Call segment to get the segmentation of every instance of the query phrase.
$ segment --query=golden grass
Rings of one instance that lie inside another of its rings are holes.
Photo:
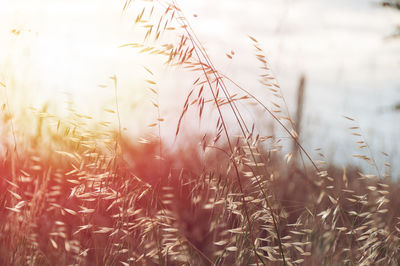
[[[263,102],[246,89],[217,70],[175,2],[165,5],[156,2],[148,2],[135,18],[136,24],[144,28],[144,43],[126,44],[143,52],[165,56],[167,64],[191,70],[195,78],[177,122],[176,138],[184,138],[187,145],[168,147],[163,144],[160,131],[164,120],[159,109],[157,83],[151,78],[146,81],[154,96],[153,105],[157,112],[157,120],[149,126],[158,128],[156,137],[143,137],[136,139],[122,134],[120,121],[116,127],[104,122],[87,123],[91,118],[72,111],[68,119],[61,119],[51,115],[45,108],[37,113],[38,124],[36,133],[28,135],[16,134],[12,115],[7,111],[3,111],[4,137],[0,169],[0,265],[265,265],[398,265],[400,244],[398,223],[400,215],[399,184],[383,174],[373,158],[364,139],[359,140],[360,148],[368,153],[357,156],[375,166],[377,173],[366,174],[350,166],[343,169],[324,164],[322,152],[320,161],[312,159],[310,154],[301,146],[279,85],[272,75],[265,56],[257,40],[250,36],[263,72],[259,81],[271,94],[270,103]],[[281,155],[282,143],[274,134],[262,135],[256,128],[272,120],[299,146],[294,162],[292,153]],[[200,121],[207,112],[215,115],[215,131],[202,134],[196,129],[185,128],[185,117],[195,107]],[[241,105],[255,104],[262,112],[256,125],[248,122]],[[173,43],[160,43],[168,31],[180,37]],[[363,137],[354,119],[349,118],[356,137]],[[118,84],[115,75],[115,115],[119,118],[117,91]],[[303,167],[298,167],[304,158],[310,161]],[[149,68],[145,68],[152,78],[154,74]],[[131,1],[127,1],[124,10],[128,9]]]

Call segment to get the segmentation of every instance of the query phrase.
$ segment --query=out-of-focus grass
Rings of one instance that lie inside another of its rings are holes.
[[[282,259],[271,213],[275,215],[286,263],[316,265],[322,262],[327,264],[373,262],[380,264],[397,263],[399,242],[398,233],[399,202],[398,197],[400,186],[389,180],[363,174],[350,166],[343,170],[327,165],[326,171],[317,173],[313,168],[301,169],[263,146],[254,147],[260,155],[259,165],[262,169],[256,179],[253,173],[257,167],[247,160],[243,139],[237,139],[239,180],[233,168],[231,160],[224,151],[207,147],[205,156],[197,143],[202,137],[193,135],[187,148],[169,152],[164,150],[163,160],[158,159],[159,145],[157,139],[120,139],[118,156],[114,155],[115,134],[109,134],[109,144],[105,141],[103,150],[92,147],[99,138],[89,132],[77,130],[61,137],[59,132],[53,136],[53,148],[46,148],[48,142],[32,136],[29,147],[17,145],[18,155],[11,144],[6,146],[7,153],[2,156],[0,247],[1,264],[42,264],[46,265],[81,264],[172,264],[249,264],[253,263],[282,264]],[[272,208],[268,207],[258,182],[267,193]],[[243,203],[239,186],[240,180],[245,198]],[[245,219],[244,215],[250,215],[251,229]],[[259,255],[254,255],[253,246]]]

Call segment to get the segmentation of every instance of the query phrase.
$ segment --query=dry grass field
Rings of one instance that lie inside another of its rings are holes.
[[[181,88],[187,100],[179,104],[182,108],[173,125],[166,126],[157,100],[151,102],[158,117],[141,136],[130,136],[124,133],[120,120],[117,76],[111,77],[115,92],[114,109],[109,111],[117,122],[98,121],[71,108],[66,116],[60,117],[44,107],[29,114],[13,115],[6,100],[1,111],[0,200],[0,265],[400,265],[400,184],[391,177],[391,164],[378,165],[355,119],[344,117],[360,149],[357,157],[374,170],[369,174],[351,165],[343,167],[330,164],[320,150],[308,151],[302,147],[295,122],[290,116],[278,82],[273,76],[261,43],[249,35],[249,44],[253,46],[259,64],[254,66],[264,90],[271,94],[267,102],[256,97],[253,91],[235,82],[241,77],[229,77],[218,70],[182,12],[175,2],[147,1],[138,10],[133,1],[127,1],[123,11],[136,8],[137,14],[133,19],[139,31],[143,32],[143,42],[123,44],[121,49],[136,49],[141,52],[165,58],[165,67],[184,69],[193,77],[192,89]],[[145,81],[148,90],[156,100],[160,90],[150,65],[145,67],[148,77]],[[216,126],[205,133],[189,125],[188,121],[208,119]],[[173,127],[174,144],[165,143],[160,130]],[[245,110],[258,107],[259,114],[255,122],[249,120]],[[275,127],[265,134],[259,129],[271,124]],[[8,90],[8,84],[1,82],[2,93]],[[236,53],[232,51],[225,56],[232,58]],[[274,132],[285,135],[286,142]]]

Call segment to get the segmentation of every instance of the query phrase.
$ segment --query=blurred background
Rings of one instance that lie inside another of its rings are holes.
[[[395,172],[399,173],[400,147],[400,40],[399,36],[400,14],[399,4],[394,1],[340,0],[335,1],[321,0],[202,0],[180,0],[179,4],[218,69],[252,91],[263,90],[258,80],[261,73],[249,35],[257,39],[266,53],[272,71],[280,85],[292,116],[296,113],[299,82],[302,75],[305,79],[301,137],[305,149],[321,148],[328,159],[340,164],[358,164],[357,159],[350,156],[357,153],[357,140],[348,129],[355,124],[343,118],[343,114],[356,119],[364,137],[379,164],[383,161],[380,151],[389,153]],[[134,24],[135,15],[142,5],[134,2],[126,13],[122,13],[124,1],[102,0],[98,1],[0,0],[0,81],[7,86],[7,91],[1,88],[1,100],[8,98],[10,111],[16,116],[28,112],[30,107],[39,109],[46,105],[60,113],[72,106],[80,112],[100,120],[115,119],[115,115],[107,113],[104,109],[115,109],[115,91],[110,76],[116,75],[118,79],[118,92],[122,124],[128,134],[137,135],[158,116],[151,106],[151,94],[146,88],[144,79],[150,79],[145,66],[155,74],[150,77],[158,83],[160,106],[162,113],[175,128],[186,95],[194,76],[184,76],[174,69],[164,67],[165,58],[140,54],[137,49],[121,48],[123,44],[143,41],[143,36]],[[234,51],[232,60],[225,55]]]

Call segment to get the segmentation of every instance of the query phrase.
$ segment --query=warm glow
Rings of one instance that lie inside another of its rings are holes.
[[[47,103],[53,112],[64,112],[69,106],[67,102],[72,102],[78,111],[101,119],[103,108],[114,109],[114,89],[109,78],[115,74],[120,81],[119,95],[122,105],[131,105],[146,94],[142,87],[145,76],[144,63],[150,68],[160,68],[160,62],[148,65],[153,59],[138,55],[138,49],[124,49],[119,47],[124,44],[137,41],[137,32],[133,30],[134,26],[130,14],[122,14],[122,3],[115,1],[2,1],[0,11],[1,16],[0,31],[1,36],[0,51],[0,78],[8,86],[10,101],[10,105],[16,109],[32,106],[39,109]],[[129,96],[130,102],[124,101]]]
[[[378,2],[365,0],[298,0],[294,1],[268,0],[12,0],[0,2],[0,265],[200,265],[399,265],[400,236],[399,161],[399,75],[399,27],[393,23],[400,18],[400,0]]]

